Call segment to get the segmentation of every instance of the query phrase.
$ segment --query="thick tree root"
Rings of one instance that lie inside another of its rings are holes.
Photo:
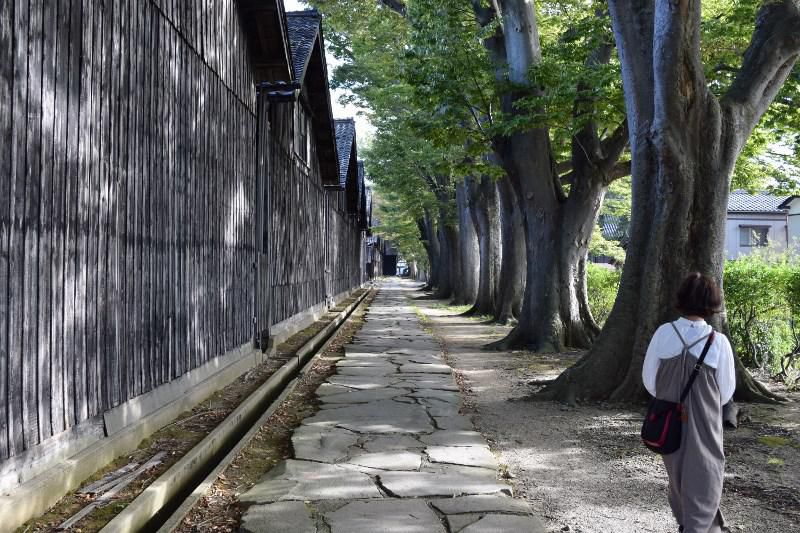
[[[564,403],[571,406],[577,405],[576,390],[575,384],[572,380],[572,373],[570,368],[563,372],[555,379],[546,384],[544,388],[532,395],[533,399],[545,401],[554,401]]]
[[[506,337],[497,341],[488,344],[484,346],[484,349],[490,351],[508,351],[516,349],[523,349],[527,348],[522,337],[519,333],[519,328],[514,328]]]
[[[732,401],[723,407],[723,424],[728,427],[737,428],[739,423],[739,415],[741,411],[739,407]]]
[[[433,299],[443,300],[447,300],[451,298],[452,296],[452,291],[437,290],[437,291],[433,293]]]
[[[735,359],[736,373],[736,380],[737,384],[734,399],[741,402],[764,403],[773,404],[786,402],[786,399],[770,391],[762,384],[755,379],[746,368],[738,357]]]
[[[459,315],[464,317],[485,316],[492,316],[492,310],[489,308],[475,304],[470,309]]]
[[[502,315],[495,318],[493,323],[497,325],[510,326],[516,326],[518,322],[512,315]]]
[[[490,351],[500,351],[523,350],[539,353],[556,353],[564,351],[563,346],[555,346],[549,342],[538,342],[527,337],[518,325],[504,338],[484,346],[484,349]]]
[[[598,388],[598,384],[603,381],[595,375],[589,375],[581,364],[582,360],[574,366],[561,373],[555,381],[534,395],[536,399],[558,401],[570,404],[574,403],[577,398],[584,398],[592,400],[604,400],[634,402],[645,401],[648,397],[642,385],[629,380],[617,383],[615,387]],[[734,396],[735,400],[741,402],[779,404],[788,400],[770,391],[762,384],[756,380],[752,376],[744,367],[737,364],[737,388]]]
[[[787,399],[770,391],[760,383],[747,373],[748,377],[742,380],[737,376],[738,381],[736,391],[734,395],[734,399],[741,402],[775,404],[786,403]]]

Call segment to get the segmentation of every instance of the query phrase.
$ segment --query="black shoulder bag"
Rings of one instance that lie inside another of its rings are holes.
[[[651,399],[641,432],[641,437],[645,446],[654,452],[663,455],[668,455],[678,450],[681,443],[682,427],[684,410],[683,403],[691,388],[703,363],[708,351],[714,340],[714,331],[712,330],[708,337],[702,352],[681,394],[678,402],[674,402],[655,398]],[[684,355],[688,352],[688,348],[684,342]]]

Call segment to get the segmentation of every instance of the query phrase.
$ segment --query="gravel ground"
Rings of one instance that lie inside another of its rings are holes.
[[[446,346],[451,364],[456,368],[468,398],[464,410],[472,414],[475,425],[485,435],[507,469],[518,494],[526,499],[546,519],[549,531],[571,531],[587,533],[665,533],[678,531],[666,500],[667,477],[661,459],[641,446],[638,433],[645,406],[594,404],[572,408],[552,402],[531,401],[526,399],[535,388],[535,380],[550,379],[578,359],[582,353],[534,354],[527,352],[484,352],[483,345],[504,335],[509,329],[461,317],[433,300],[417,300],[417,305],[430,319],[430,325]],[[725,431],[725,450],[728,459],[722,506],[732,532],[800,532],[800,394],[794,393],[790,404],[778,406],[745,405],[746,417],[739,429]]]

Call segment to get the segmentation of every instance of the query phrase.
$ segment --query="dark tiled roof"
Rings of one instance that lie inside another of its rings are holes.
[[[364,162],[359,160],[358,165],[358,183],[359,205],[359,220],[361,229],[369,229],[369,224],[367,212],[367,198],[368,190],[365,183],[365,177]]]
[[[358,194],[360,198],[363,194],[365,183],[365,170],[364,161],[358,161]]]
[[[599,222],[601,229],[601,233],[606,240],[611,240],[615,241],[626,242],[629,237],[629,221],[624,217],[609,215],[601,215]]]
[[[340,120],[335,120],[336,143],[339,161],[340,177],[340,186],[344,187],[346,183],[352,152],[353,145],[355,138],[355,123],[353,119],[342,119]]]
[[[250,62],[256,83],[271,83],[282,80],[289,81],[293,80],[291,54],[288,38],[284,2],[280,0],[236,0],[243,28],[245,32],[250,54]]]
[[[321,15],[314,9],[287,13],[287,26],[292,55],[295,78],[296,81],[300,82],[304,79],[306,67],[310,59],[319,31],[321,20]]]
[[[786,196],[776,196],[765,193],[761,193],[751,194],[746,191],[740,190],[735,190],[730,193],[728,207],[728,212],[768,213],[785,213],[779,206],[787,199]]]
[[[372,226],[372,190],[370,187],[366,187],[365,191],[366,201],[366,215],[368,226]]]
[[[290,83],[286,82],[270,82],[261,84],[260,88],[266,92],[270,100],[281,101],[293,101],[297,90],[299,90],[299,86],[293,82]]]
[[[797,199],[800,198],[800,196],[795,195],[791,195],[783,200],[783,202],[777,207],[780,209],[790,209],[792,201]]]

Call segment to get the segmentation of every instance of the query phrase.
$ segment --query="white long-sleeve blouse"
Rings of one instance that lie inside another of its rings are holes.
[[[653,396],[657,396],[656,383],[657,373],[662,359],[668,359],[679,355],[682,351],[682,344],[671,324],[666,322],[657,329],[647,349],[642,374],[644,384],[649,393]],[[714,340],[703,363],[715,369],[715,374],[720,393],[721,405],[725,404],[732,398],[736,385],[734,360],[730,342],[724,334],[716,331]],[[674,323],[687,345],[691,345],[700,338],[710,334],[712,327],[703,320],[694,321],[684,318],[680,318]],[[706,342],[699,342],[689,349],[689,353],[697,360],[701,354]]]

